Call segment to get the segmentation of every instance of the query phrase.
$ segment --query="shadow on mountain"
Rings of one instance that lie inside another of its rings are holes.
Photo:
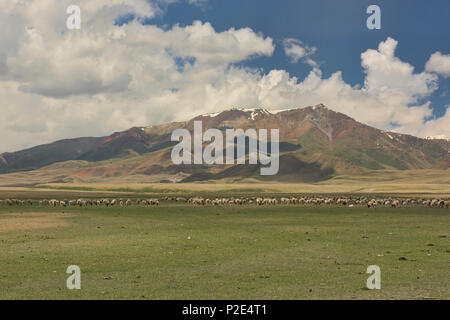
[[[140,154],[158,151],[175,145],[178,143],[168,140],[167,141],[167,136],[160,137],[159,141],[154,141],[156,138],[151,141],[148,136],[136,129],[131,129],[127,131],[128,132],[115,134],[112,138],[108,138],[102,143],[96,146],[87,152],[81,155],[78,160],[92,161],[93,162],[102,161],[118,157],[128,156],[132,152]]]
[[[215,174],[211,173],[201,172],[195,173],[180,182],[192,182],[223,179],[228,178],[252,178],[264,181],[300,182],[311,183],[330,179],[334,173],[334,169],[322,169],[320,164],[316,163],[309,163],[301,161],[293,154],[287,154],[280,156],[280,162],[278,174],[271,176],[261,176],[260,174],[261,164],[253,165],[245,164],[235,165],[220,172]]]
[[[300,150],[303,147],[299,144],[296,144],[284,141],[282,141],[278,143],[279,147],[279,151],[280,153],[296,151]],[[245,155],[248,155],[250,150],[250,145],[251,143],[256,144],[256,145],[259,151],[259,140],[254,141],[256,140],[250,138],[246,136],[244,145],[245,147]],[[234,153],[236,156],[237,152],[237,148],[238,144],[237,142],[237,138],[235,138],[234,141]],[[267,146],[267,153],[270,154],[271,152],[271,145],[270,141],[268,141]],[[227,150],[225,147],[222,151],[223,155],[226,155]]]

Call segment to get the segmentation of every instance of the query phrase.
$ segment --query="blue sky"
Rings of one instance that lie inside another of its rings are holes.
[[[261,68],[266,72],[272,69],[283,69],[300,79],[306,78],[311,68],[307,65],[300,63],[292,64],[283,52],[282,43],[283,38],[296,38],[318,49],[313,58],[321,63],[321,69],[326,78],[338,70],[343,71],[343,79],[348,83],[354,85],[359,84],[363,85],[364,73],[360,63],[361,53],[370,48],[376,49],[379,43],[388,37],[392,37],[400,42],[395,55],[415,67],[415,72],[422,72],[430,55],[435,52],[450,53],[450,2],[439,0],[420,1],[414,0],[409,1],[341,0],[285,0],[281,1],[263,0],[210,0],[199,6],[193,6],[185,2],[179,2],[169,5],[164,14],[148,20],[147,23],[171,26],[175,24],[190,25],[194,20],[209,21],[218,32],[234,28],[248,27],[273,39],[277,47],[273,56],[256,58],[242,63],[247,66]],[[439,78],[439,89],[434,92],[431,97],[433,112],[435,116],[441,117],[450,103],[450,79]],[[366,8],[373,3],[381,8],[382,30],[369,30],[366,26]]]

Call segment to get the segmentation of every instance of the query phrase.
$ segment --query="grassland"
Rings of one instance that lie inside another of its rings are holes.
[[[450,197],[450,169],[448,170],[409,170],[405,171],[395,170],[371,171],[363,175],[339,175],[325,181],[314,183],[285,183],[252,181],[233,183],[222,181],[202,183],[175,183],[177,184],[122,182],[116,181],[65,183],[47,183],[37,184],[32,187],[13,188],[0,186],[0,192],[10,190],[34,191],[38,190],[69,191],[81,191],[116,193],[165,194],[169,193],[176,194],[231,194],[236,193],[240,194],[251,193],[280,194],[287,193],[322,194],[326,193],[355,194],[396,194]],[[12,179],[13,175],[2,175]]]
[[[364,170],[357,174],[336,174],[330,179],[314,183],[310,183],[275,181],[263,181],[252,178],[226,178],[218,180],[195,183],[159,183],[169,178],[166,174],[155,174],[149,175],[129,173],[125,175],[116,175],[112,166],[112,161],[102,161],[100,167],[106,170],[99,170],[96,174],[83,172],[83,169],[91,169],[100,163],[95,164],[84,161],[69,161],[55,164],[32,171],[11,173],[0,175],[0,190],[20,187],[27,188],[47,188],[55,190],[117,192],[146,193],[184,193],[189,192],[196,193],[201,192],[205,193],[218,192],[222,193],[243,192],[274,193],[346,193],[350,194],[371,193],[438,194],[442,195],[450,194],[450,169],[444,170],[425,169],[421,170]],[[124,167],[131,166],[128,162],[137,160],[125,158],[119,161]],[[169,177],[177,180],[186,178],[187,174],[179,174]],[[154,161],[143,156],[138,157],[139,161]],[[313,162],[318,159],[308,159]]]
[[[164,204],[158,207],[96,208],[0,207],[0,299],[289,299],[450,299],[450,213],[448,209],[432,208],[378,208],[370,210],[365,208],[289,206],[265,207],[246,206],[236,207],[195,207],[173,204]],[[74,264],[80,266],[82,274],[81,290],[69,291],[66,287],[66,267]],[[382,290],[365,290],[367,275],[365,271],[369,265],[378,265],[381,269]],[[66,196],[69,191],[53,190],[55,194]],[[27,196],[41,196],[46,190],[35,190],[36,194]]]

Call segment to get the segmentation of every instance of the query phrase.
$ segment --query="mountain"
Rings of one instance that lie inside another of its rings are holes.
[[[449,169],[449,159],[450,141],[443,139],[423,139],[408,135],[383,131],[360,123],[341,113],[335,112],[320,104],[315,106],[290,110],[270,111],[261,108],[249,109],[240,109],[236,108],[213,114],[200,115],[186,122],[177,122],[147,127],[132,128],[122,132],[117,132],[107,137],[63,140],[21,151],[0,154],[0,173],[7,173],[34,170],[44,167],[49,168],[61,167],[61,162],[67,162],[62,181],[72,181],[78,179],[143,176],[151,176],[166,182],[175,181],[196,181],[226,179],[234,181],[241,179],[249,179],[312,182],[328,179],[336,174],[366,174],[372,170],[391,169],[399,170],[418,169]],[[280,169],[278,175],[271,177],[260,177],[258,165],[222,165],[218,166],[196,165],[175,165],[170,161],[171,147],[177,143],[169,140],[174,129],[183,128],[193,132],[195,119],[203,122],[203,129],[216,128],[223,131],[228,128],[280,129]]]
[[[0,173],[3,173],[19,171],[26,171],[35,169],[57,162],[67,161],[78,158],[95,147],[100,144],[103,138],[80,138],[76,139],[70,139],[58,141],[50,144],[42,145],[16,152],[0,154]]]

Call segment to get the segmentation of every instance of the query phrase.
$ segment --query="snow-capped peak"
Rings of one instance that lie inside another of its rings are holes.
[[[267,109],[255,108],[251,108],[253,109],[244,109],[241,111],[247,112],[251,112],[250,118],[248,119],[255,120],[258,116],[271,115],[271,111],[270,113]]]
[[[202,115],[204,117],[215,117],[224,112],[236,110],[241,111],[246,113],[250,113],[248,120],[256,120],[258,117],[265,116],[275,115],[284,112],[300,109],[301,108],[289,108],[283,109],[269,110],[265,108],[260,107],[258,108],[248,108],[234,107],[232,108],[227,110],[219,111],[221,112],[210,113]],[[323,104],[319,104],[311,107],[313,110],[322,109],[327,109]]]
[[[450,140],[447,136],[443,135],[438,135],[434,136],[427,136],[426,139],[429,140],[434,140],[436,139],[441,140],[445,140],[450,141]]]
[[[221,113],[222,112],[218,112],[214,113],[211,113],[203,115],[206,117],[206,116],[211,117],[215,117]]]

